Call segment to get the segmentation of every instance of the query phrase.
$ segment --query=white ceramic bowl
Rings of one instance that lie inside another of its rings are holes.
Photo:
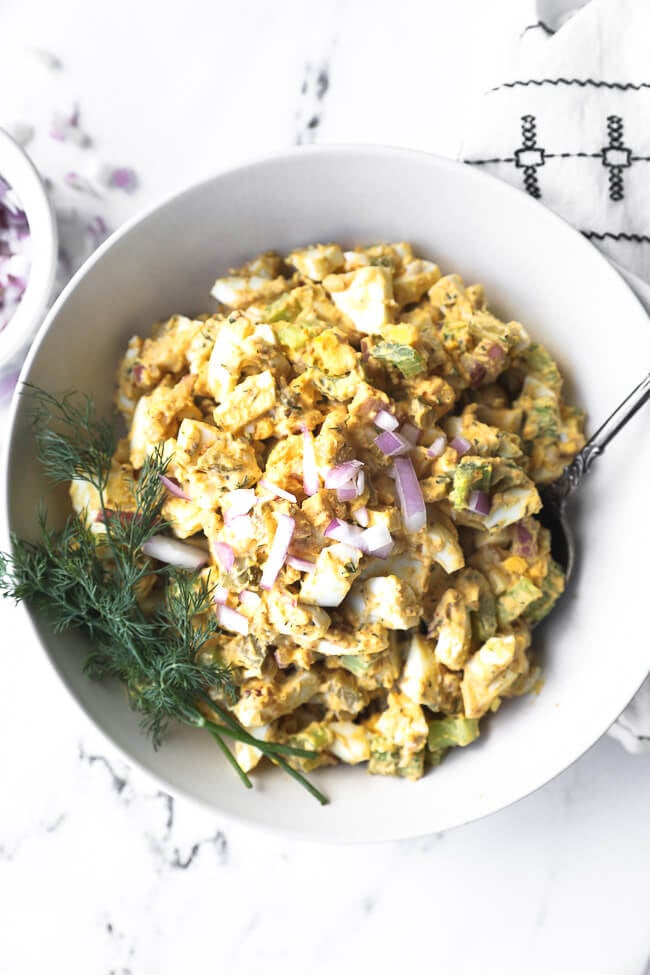
[[[26,153],[6,131],[0,128],[0,174],[15,191],[28,220],[31,238],[31,266],[26,288],[19,305],[9,323],[0,333],[0,373],[10,368],[29,343],[42,323],[51,295],[57,267],[58,239],[56,220],[46,189],[40,176]]]
[[[491,304],[503,315],[519,318],[555,354],[568,381],[569,397],[587,408],[594,424],[633,387],[650,364],[650,328],[638,300],[600,254],[564,222],[525,195],[470,168],[422,154],[383,148],[325,148],[296,150],[219,175],[161,204],[114,235],[81,269],[51,311],[27,362],[22,378],[55,392],[78,388],[93,394],[102,410],[110,407],[115,365],[131,333],[147,334],[152,322],[176,312],[195,313],[211,309],[209,290],[216,275],[269,247],[285,251],[306,242],[338,240],[347,243],[405,239],[447,271],[460,271],[467,281],[484,281]],[[74,698],[127,757],[158,777],[164,787],[236,818],[323,839],[364,840],[403,837],[447,829],[496,810],[531,792],[569,765],[603,734],[639,687],[649,668],[647,629],[647,486],[650,481],[650,423],[640,414],[598,463],[573,514],[580,544],[579,566],[570,591],[535,640],[546,668],[543,693],[504,704],[476,745],[455,752],[437,769],[417,783],[368,776],[364,769],[333,768],[313,774],[333,802],[324,809],[275,769],[256,775],[256,790],[245,791],[206,735],[186,729],[177,729],[157,753],[142,734],[121,690],[88,681],[80,667],[86,641],[81,635],[53,635],[46,619],[33,617],[34,628],[44,650]],[[4,525],[23,535],[34,535],[36,503],[47,488],[35,461],[25,401],[16,399],[5,472],[9,502]],[[50,499],[50,513],[61,518],[67,507],[64,493]]]

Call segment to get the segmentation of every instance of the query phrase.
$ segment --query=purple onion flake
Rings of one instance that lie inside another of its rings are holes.
[[[112,171],[109,185],[127,192],[132,192],[138,187],[138,180],[135,171],[129,167],[115,167]]]

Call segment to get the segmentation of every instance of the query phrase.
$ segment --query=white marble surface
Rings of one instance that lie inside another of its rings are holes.
[[[370,847],[322,847],[241,827],[166,796],[144,775],[129,768],[72,703],[47,666],[18,609],[0,605],[3,692],[0,720],[0,970],[1,974],[157,975],[188,970],[247,972],[390,971],[417,964],[460,972],[545,973],[550,970],[639,975],[650,972],[650,755],[631,757],[607,739],[547,787],[501,814],[442,836]],[[64,68],[55,78],[34,67],[31,87],[2,91],[0,122],[15,108],[38,123],[33,155],[55,182],[71,163],[73,151],[38,134],[57,100],[78,95],[84,124],[95,140],[87,165],[100,157],[135,166],[142,184],[135,195],[105,194],[95,205],[113,224],[189,181],[251,155],[306,140],[402,143],[455,156],[461,141],[464,111],[508,52],[522,17],[519,0],[387,2],[264,3],[187,0],[181,5],[115,0],[107,9],[74,0],[1,0],[0,36],[14,48],[30,44],[56,52]]]

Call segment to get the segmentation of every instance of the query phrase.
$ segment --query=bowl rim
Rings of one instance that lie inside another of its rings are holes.
[[[6,547],[10,538],[8,499],[10,484],[9,456],[19,405],[20,388],[45,337],[69,296],[106,251],[152,214],[222,177],[280,162],[308,156],[351,156],[364,153],[367,158],[388,156],[422,162],[430,160],[443,170],[464,167],[467,178],[492,187],[492,191],[520,201],[525,194],[512,185],[466,164],[425,151],[389,145],[344,143],[340,144],[301,146],[257,155],[245,161],[219,169],[202,179],[169,193],[132,216],[106,239],[86,260],[71,278],[48,313],[37,334],[21,370],[18,385],[11,401],[0,462],[0,547]],[[233,813],[202,798],[173,783],[164,772],[155,771],[121,745],[67,685],[39,634],[31,613],[24,605],[19,610],[28,617],[32,631],[52,668],[70,696],[98,731],[103,734],[127,763],[162,785],[170,794],[180,796],[199,807],[222,817],[230,823],[311,842],[344,844],[386,842],[429,835],[418,831],[403,831],[398,827],[361,838],[287,826],[258,818],[252,813]],[[591,749],[608,730],[643,684],[650,670],[650,663],[622,704],[617,700],[615,707],[610,707],[597,735],[586,743],[580,742],[564,757],[556,771],[527,791],[493,803],[481,810],[475,810],[435,829],[445,831],[488,817],[521,801],[551,782]],[[574,227],[558,214],[541,204],[537,204],[544,212],[545,218],[590,247],[595,258],[608,273],[615,273],[641,311],[645,313],[642,302],[615,266]],[[527,205],[537,202],[527,198]]]
[[[0,333],[0,369],[8,365],[32,338],[43,323],[41,319],[51,297],[57,269],[58,255],[58,232],[55,213],[44,182],[28,154],[5,129],[0,128],[0,173],[15,191],[27,217],[32,242],[31,251],[31,264],[25,291],[10,321]]]

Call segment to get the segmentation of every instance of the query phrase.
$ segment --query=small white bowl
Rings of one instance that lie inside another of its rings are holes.
[[[410,240],[420,254],[483,284],[496,312],[522,321],[559,361],[571,400],[587,408],[592,430],[638,382],[650,362],[650,329],[645,311],[616,271],[578,232],[524,194],[471,168],[420,153],[372,147],[311,147],[272,157],[214,177],[160,204],[122,228],[89,259],[60,296],[32,348],[21,378],[56,394],[78,388],[93,395],[102,414],[110,414],[116,365],[132,333],[149,334],[152,323],[176,312],[190,314],[210,310],[209,290],[217,274],[272,246],[284,253],[307,242],[337,240],[347,245],[381,239]],[[176,727],[157,752],[142,733],[122,687],[90,681],[81,671],[89,640],[81,633],[54,633],[46,617],[29,610],[39,642],[74,698],[130,760],[145,768],[171,792],[188,796],[219,814],[316,838],[343,840],[388,839],[441,831],[497,810],[535,790],[575,760],[606,731],[642,683],[650,664],[647,636],[648,545],[647,486],[650,481],[650,426],[647,410],[636,417],[597,462],[572,509],[579,548],[578,566],[569,590],[534,639],[544,666],[543,692],[508,702],[486,723],[480,742],[453,754],[418,783],[367,775],[364,768],[324,768],[313,773],[314,780],[333,800],[323,809],[289,778],[272,769],[255,774],[256,789],[246,791],[206,734]],[[35,458],[28,398],[15,396],[2,476],[7,493],[6,510],[0,513],[0,547],[7,544],[10,529],[24,537],[36,536],[39,498],[46,493],[49,520],[61,524],[70,508],[65,489],[52,493]]]
[[[52,292],[57,267],[58,239],[56,220],[44,183],[27,154],[5,130],[0,129],[0,174],[16,192],[21,206],[27,217],[31,239],[31,266],[24,294],[11,320],[0,333],[0,374],[14,366],[21,352],[25,351],[43,321]]]

